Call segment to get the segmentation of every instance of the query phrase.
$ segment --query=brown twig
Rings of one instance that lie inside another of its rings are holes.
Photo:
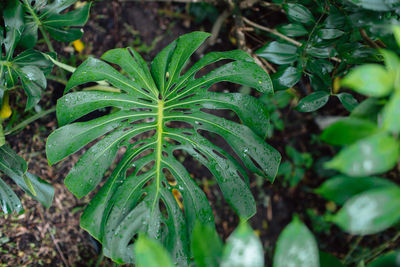
[[[376,49],[382,48],[368,36],[365,30],[360,28],[359,31],[362,38],[372,47]]]
[[[303,44],[297,41],[278,32],[277,30],[269,28],[265,26],[260,25],[247,19],[248,18],[243,17],[243,21],[248,24],[261,30],[263,30],[272,34],[279,37],[284,40],[297,46],[299,47],[303,46],[301,45]],[[342,60],[336,57],[331,57],[330,59],[332,60],[340,63],[341,61]]]

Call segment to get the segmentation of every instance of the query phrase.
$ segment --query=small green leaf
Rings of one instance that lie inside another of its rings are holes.
[[[222,246],[222,242],[217,233],[215,228],[197,223],[194,228],[192,239],[192,250],[196,266],[201,267],[218,267],[220,258],[222,254],[223,247]]]
[[[346,202],[342,209],[333,217],[333,222],[340,226],[342,229],[351,234],[363,235],[374,234],[382,231],[392,226],[400,220],[400,214],[398,211],[400,208],[400,188],[396,186],[384,187],[367,191],[361,194],[355,196]]]
[[[351,117],[366,119],[368,120],[375,121],[377,120],[377,116],[383,106],[382,102],[379,101],[379,99],[370,97],[372,98],[368,98],[357,105],[351,113],[350,116]]]
[[[140,235],[137,241],[134,246],[134,253],[136,261],[138,267],[157,267],[161,266],[170,267],[174,266],[168,253],[162,246],[161,244],[154,240],[149,238],[144,235]]]
[[[295,217],[289,225],[285,227],[285,228],[279,236],[275,250],[273,262],[273,267],[297,266],[318,267],[319,265],[319,254],[317,244],[315,239],[311,232],[308,229],[299,219]]]
[[[26,48],[30,48],[34,47],[38,39],[38,29],[41,29],[50,34],[55,40],[63,42],[71,42],[77,40],[82,36],[83,32],[81,28],[88,20],[91,3],[89,3],[77,9],[64,13],[60,13],[78,1],[76,0],[70,0],[66,1],[54,1],[51,3],[44,2],[39,5],[37,1],[33,5],[34,1],[25,1],[24,4],[25,14],[26,12],[25,18],[27,27],[25,27],[20,44]]]
[[[317,91],[301,99],[298,104],[296,108],[298,111],[303,112],[311,112],[319,109],[325,105],[328,102],[330,94],[324,91]]]
[[[336,50],[332,47],[315,47],[314,46],[306,48],[306,53],[312,56],[319,58],[327,58],[335,56],[337,54]]]
[[[382,112],[383,120],[382,127],[386,130],[396,134],[400,132],[400,119],[399,121],[400,115],[400,91],[396,91],[391,97],[389,101],[384,107]]]
[[[261,57],[265,58],[273,63],[282,65],[284,64],[288,64],[292,63],[296,61],[298,57],[297,52],[297,47],[293,45],[290,44],[274,41],[256,51],[256,54]]]
[[[344,33],[343,31],[336,29],[322,29],[318,31],[318,36],[323,39],[328,40],[337,38],[343,35]]]
[[[340,260],[331,254],[321,251],[319,252],[320,266],[321,267],[344,267],[344,266],[340,261]]]
[[[242,223],[231,235],[228,239],[224,249],[223,255],[220,267],[242,267],[246,266],[259,267],[264,267],[264,255],[263,248],[261,242],[254,232],[246,223]]]
[[[341,82],[342,85],[350,88],[354,90],[359,93],[369,96],[378,97],[383,97],[387,95],[392,91],[393,87],[393,76],[391,76],[383,66],[375,64],[367,64],[360,66],[353,69],[350,72]]]
[[[399,144],[397,140],[390,136],[384,133],[380,133],[363,139],[341,150],[339,154],[334,157],[331,161],[327,162],[325,166],[328,168],[335,169],[350,176],[365,176],[384,173],[394,167],[398,161],[399,153]]]
[[[383,178],[377,177],[350,177],[342,175],[338,175],[329,179],[323,183],[320,187],[314,190],[314,192],[324,197],[324,198],[334,202],[342,206],[347,200],[356,195],[369,190],[378,188],[382,187],[395,186],[395,183]]]
[[[321,140],[327,143],[334,145],[348,145],[353,143],[361,139],[369,136],[375,134],[378,130],[376,124],[370,121],[356,118],[349,117],[338,121],[334,123],[324,130],[321,136]]]
[[[290,88],[293,86],[300,80],[302,72],[297,69],[297,68],[290,66],[286,68],[277,72],[277,73],[273,74],[271,78],[272,78],[274,85],[275,89],[279,88],[280,89],[285,89]]]
[[[294,24],[287,24],[282,26],[278,28],[278,31],[287,36],[292,37],[304,36],[304,35],[308,34],[308,31],[300,24],[292,23]]]
[[[389,252],[380,256],[367,265],[367,267],[397,267],[399,266],[400,252],[398,251],[392,251],[390,252]]]
[[[363,8],[375,11],[389,11],[396,7],[396,4],[398,7],[397,1],[389,0],[351,0],[354,4]]]
[[[18,197],[6,183],[1,179],[0,180],[0,199],[1,207],[4,213],[6,214],[14,212],[19,213],[23,212],[23,208],[21,203]]]
[[[397,43],[400,48],[400,26],[393,26],[393,33]]]
[[[351,94],[347,93],[339,93],[341,94],[337,94],[336,96],[346,109],[350,112],[352,112],[357,105],[359,104],[357,100]]]
[[[312,24],[315,20],[311,12],[304,6],[300,4],[287,4],[283,6],[290,20],[298,23],[307,24]]]

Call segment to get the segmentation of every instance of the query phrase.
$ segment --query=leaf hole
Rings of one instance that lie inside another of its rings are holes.
[[[163,202],[160,198],[159,205],[159,209],[162,215],[165,219],[168,219],[169,216],[168,211],[164,202],[164,200]]]
[[[218,156],[224,159],[227,159],[224,155],[217,151],[213,149],[212,151]]]
[[[182,101],[183,100],[188,99],[196,95],[197,94],[192,93],[194,94],[190,94],[181,98],[178,99],[178,101]]]
[[[169,169],[165,168],[162,169],[164,175],[166,179],[169,184],[169,185],[174,186],[176,186],[177,182],[175,178],[172,173],[171,173]]]

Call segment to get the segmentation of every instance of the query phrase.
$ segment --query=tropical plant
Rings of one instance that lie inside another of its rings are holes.
[[[289,21],[277,27],[275,31],[269,31],[279,37],[257,50],[257,55],[279,66],[278,71],[271,76],[276,90],[280,90],[292,87],[299,84],[299,93],[307,95],[299,101],[297,109],[302,112],[308,112],[315,111],[324,106],[330,98],[337,98],[347,110],[351,111],[359,103],[352,95],[346,92],[339,92],[339,81],[336,77],[344,75],[353,65],[379,60],[376,54],[376,48],[382,48],[392,45],[391,32],[387,30],[388,26],[399,20],[398,10],[399,6],[398,1],[387,1],[383,0],[371,1],[306,1],[286,1],[276,0],[272,6],[278,6],[286,14]],[[302,77],[306,77],[310,83],[312,90],[305,90],[300,83]]]
[[[172,254],[176,264],[186,265],[190,257],[188,234],[192,232],[196,220],[207,225],[214,225],[213,213],[205,196],[175,156],[178,151],[184,151],[210,170],[216,179],[225,198],[242,219],[249,219],[256,211],[254,200],[248,186],[248,176],[240,161],[248,169],[273,181],[280,161],[280,154],[263,140],[268,128],[268,116],[263,106],[256,98],[236,93],[218,93],[207,90],[215,83],[225,81],[242,84],[254,88],[262,93],[273,93],[272,85],[268,74],[254,62],[252,58],[242,51],[214,52],[206,55],[183,74],[182,71],[193,52],[202,44],[209,35],[200,31],[182,36],[163,49],[152,62],[150,72],[140,55],[131,48],[115,49],[106,52],[101,60],[90,58],[78,67],[68,82],[65,92],[69,92],[73,87],[87,83],[105,80],[122,91],[118,93],[99,91],[83,91],[66,94],[57,102],[57,118],[61,127],[49,136],[46,147],[47,157],[50,164],[58,162],[100,137],[106,135],[88,149],[66,177],[65,184],[79,198],[88,194],[100,183],[104,174],[113,162],[119,149],[124,147],[124,155],[103,186],[90,203],[81,218],[81,226],[103,244],[104,254],[118,262],[133,262],[132,243],[139,232],[146,232],[151,238],[160,239]],[[94,110],[110,106],[117,110],[108,115],[85,122],[73,122]],[[230,109],[238,115],[242,124],[213,115],[209,110]],[[240,160],[212,142],[217,134],[227,141]],[[201,71],[206,65],[226,59],[230,62],[200,77]],[[120,66],[125,76],[104,61]],[[178,206],[182,198],[183,210]]]
[[[346,231],[350,233],[363,235],[377,233],[397,224],[400,220],[400,214],[397,210],[400,206],[400,188],[394,183],[383,178],[372,176],[386,173],[399,163],[400,143],[398,137],[400,130],[399,112],[400,100],[400,58],[393,52],[389,50],[380,50],[386,65],[374,64],[365,64],[351,70],[342,81],[343,85],[369,97],[358,105],[349,116],[334,123],[324,130],[320,138],[330,144],[344,147],[332,160],[326,163],[326,167],[337,170],[344,174],[328,179],[316,192],[344,207],[331,219]],[[393,31],[400,47],[400,27],[396,26]]]
[[[32,121],[51,113],[54,109],[43,111],[36,114],[12,128],[11,123],[7,123],[10,129],[3,128],[3,122],[18,111],[10,106],[10,94],[21,87],[27,95],[27,99],[25,111],[32,112],[33,108],[40,110],[37,106],[47,85],[46,77],[51,72],[56,56],[53,46],[49,39],[48,34],[58,41],[73,41],[81,37],[83,31],[78,28],[71,28],[71,26],[83,26],[88,18],[90,3],[73,11],[60,14],[78,0],[70,0],[66,1],[56,0],[49,3],[45,0],[36,1],[28,0],[9,0],[0,3],[3,22],[0,27],[0,101],[2,105],[0,113],[0,170],[9,177],[26,192],[47,207],[51,205],[54,193],[54,189],[44,181],[27,171],[27,164],[23,158],[17,155],[6,143],[5,135],[9,135],[22,128]],[[22,212],[22,206],[18,197],[4,181],[0,179],[0,196],[3,212],[8,213],[13,211]],[[41,33],[51,52],[45,53],[33,49],[38,40],[38,28]]]

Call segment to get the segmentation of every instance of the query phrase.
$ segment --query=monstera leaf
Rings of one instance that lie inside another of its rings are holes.
[[[31,173],[27,172],[27,164],[23,158],[19,156],[10,148],[6,145],[0,146],[0,171],[8,176],[20,187],[27,193],[42,204],[47,207],[51,205],[54,194],[54,190],[52,186]],[[4,213],[16,212],[18,213],[24,210],[18,197],[6,183],[0,178],[0,197],[1,207]]]
[[[0,44],[4,53],[0,53],[0,91],[4,92],[4,91],[17,85],[19,79],[28,97],[26,109],[29,109],[39,102],[42,92],[46,87],[46,80],[45,75],[51,71],[53,64],[49,61],[39,52],[32,49],[25,50],[25,51],[14,57],[13,56],[16,46],[21,37],[21,33],[24,27],[23,18],[23,10],[21,4],[16,0],[12,1],[8,1],[7,6],[3,11],[3,16],[5,28],[0,26]],[[6,35],[4,36],[4,31]]]
[[[23,33],[23,37],[20,44],[27,48],[32,48],[36,43],[38,39],[38,29],[42,31],[42,33],[49,33],[55,40],[65,42],[70,42],[78,39],[82,36],[83,32],[80,27],[85,25],[88,19],[91,3],[85,5],[70,12],[60,13],[78,1],[76,0],[55,0],[50,3],[46,0],[20,0],[23,4],[26,13],[25,18],[26,22],[26,26]]]
[[[273,93],[270,77],[243,51],[215,52],[207,54],[184,73],[182,71],[190,57],[210,34],[195,32],[180,37],[160,52],[152,62],[150,72],[147,65],[137,52],[130,48],[110,50],[103,55],[101,60],[90,58],[76,69],[66,87],[66,92],[76,86],[90,82],[105,81],[120,89],[121,93],[97,91],[81,91],[67,94],[57,102],[57,117],[61,127],[49,136],[46,149],[49,163],[53,164],[66,158],[94,140],[98,141],[89,148],[69,173],[65,181],[68,188],[79,198],[88,194],[99,184],[116,157],[118,150],[122,149],[123,156],[105,183],[89,204],[81,219],[81,226],[103,244],[105,254],[117,262],[133,262],[133,243],[138,232],[144,232],[152,238],[161,240],[173,255],[175,264],[186,265],[190,256],[188,235],[192,232],[195,221],[208,225],[214,225],[213,213],[204,194],[176,156],[185,152],[206,167],[214,176],[226,200],[243,219],[251,217],[256,211],[255,202],[249,189],[246,169],[264,176],[273,181],[281,158],[279,153],[263,141],[268,128],[268,115],[262,104],[254,97],[237,93],[219,93],[208,90],[213,84],[224,81],[246,85],[262,93]],[[73,122],[86,114],[103,107],[112,107],[116,112],[85,122]],[[234,111],[242,123],[235,122],[216,115],[212,111],[221,109]],[[208,65],[221,60],[231,61],[206,74],[201,70]],[[224,149],[214,143],[217,136],[222,137],[232,149]],[[124,74],[120,73],[105,61],[119,66]]]

